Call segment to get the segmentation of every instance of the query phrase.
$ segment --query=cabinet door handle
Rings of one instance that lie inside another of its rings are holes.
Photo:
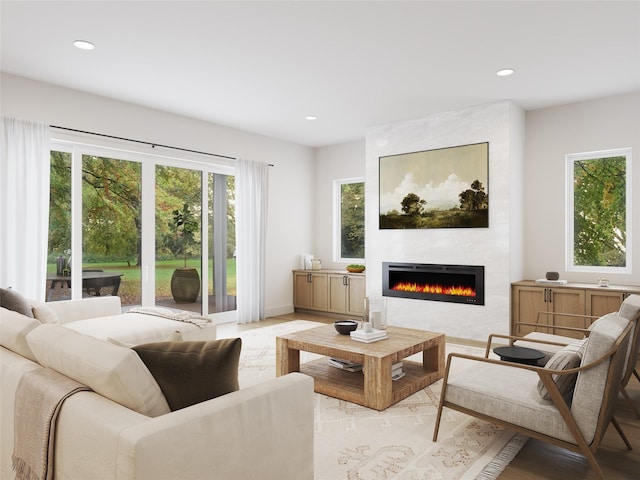
[[[549,291],[549,303],[553,303],[553,292],[550,288]]]
[[[308,273],[307,276],[307,281],[308,283],[312,283],[312,277],[310,273]]]
[[[543,302],[546,303],[547,303],[547,288],[544,288],[543,293]]]
[[[349,278],[347,276],[343,276],[343,284],[344,286],[348,286],[349,282]]]

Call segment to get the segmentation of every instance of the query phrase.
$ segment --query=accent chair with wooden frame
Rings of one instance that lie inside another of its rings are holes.
[[[636,369],[637,360],[640,352],[640,295],[631,294],[623,302],[618,313],[622,317],[628,319],[632,324],[630,339],[620,391],[626,402],[636,417],[640,419],[640,413],[627,393],[626,388],[633,375],[640,383],[640,375]],[[591,326],[586,329],[548,325],[542,325],[538,323],[536,327],[550,330],[555,333],[547,333],[534,331],[523,336],[521,340],[512,341],[514,345],[525,347],[534,348],[545,353],[545,358],[542,363],[546,363],[557,351],[569,344],[576,341],[576,338],[559,335],[554,332],[568,330],[589,335]],[[539,312],[538,319],[543,315],[557,315],[583,317],[594,321],[597,317],[577,315],[570,315],[561,313]],[[534,325],[527,323],[522,325]]]
[[[526,435],[584,455],[600,478],[605,479],[595,455],[609,423],[613,424],[629,451],[632,447],[613,416],[613,411],[623,375],[632,323],[616,314],[608,314],[600,319],[593,328],[578,367],[562,370],[512,363],[484,357],[453,353],[448,355],[443,386],[432,440],[436,442],[443,408],[447,407],[487,421],[501,425]],[[577,374],[574,388],[563,396],[558,386],[560,379]],[[459,359],[476,362],[457,374],[450,376],[451,363]],[[539,394],[541,385],[545,387],[550,399],[546,400]],[[520,337],[503,336],[514,340]]]

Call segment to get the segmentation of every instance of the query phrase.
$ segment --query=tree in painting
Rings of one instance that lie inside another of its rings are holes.
[[[478,179],[471,183],[471,188],[464,191],[459,194],[460,203],[460,207],[462,210],[475,211],[489,208],[488,207],[488,197],[484,190],[484,187]]]

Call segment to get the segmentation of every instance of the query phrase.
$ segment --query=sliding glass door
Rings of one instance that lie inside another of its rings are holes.
[[[141,210],[142,199],[141,192],[141,163],[137,162],[102,156],[83,154],[81,163],[82,171],[82,295],[100,296],[105,295],[119,295],[123,305],[141,305],[141,227],[142,223]]]
[[[119,295],[124,306],[158,306],[207,314],[235,311],[235,238],[234,179],[231,170],[216,172],[217,166],[156,156],[117,152],[75,144],[57,144],[51,153],[50,227],[47,288],[49,301],[100,295]]]
[[[169,166],[157,165],[155,169],[155,238],[156,252],[155,275],[155,304],[202,312],[201,282],[202,276],[202,172],[194,170]]]
[[[208,285],[209,305],[209,312],[223,312],[236,310],[236,270],[235,225],[235,177],[229,175],[208,173],[208,202],[209,208],[208,237],[209,241],[208,250],[208,267],[210,272]]]

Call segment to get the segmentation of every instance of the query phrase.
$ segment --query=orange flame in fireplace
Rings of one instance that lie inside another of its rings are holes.
[[[400,282],[393,286],[392,290],[401,291],[438,294],[474,297],[476,296],[476,292],[474,288],[463,286],[444,286],[436,284],[436,285],[425,284],[421,285],[415,283],[405,282]]]

